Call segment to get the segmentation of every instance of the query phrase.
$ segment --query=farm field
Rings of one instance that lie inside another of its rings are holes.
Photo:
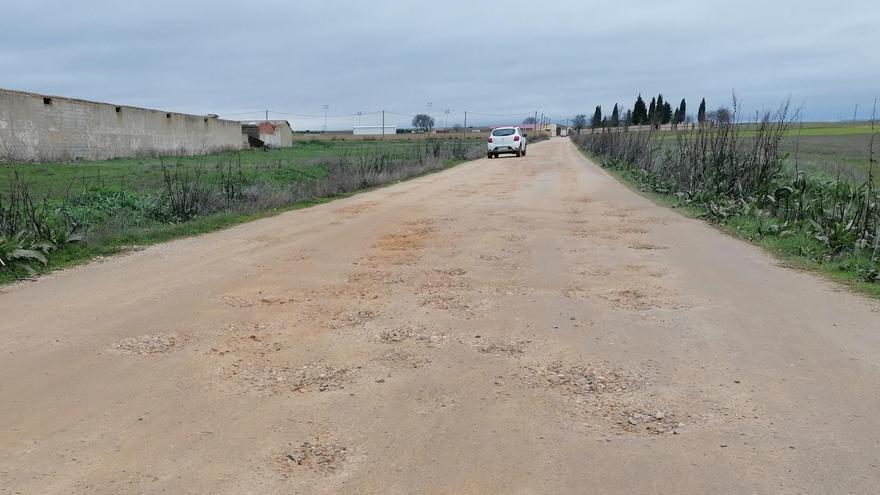
[[[862,182],[867,178],[870,162],[870,148],[872,136],[880,133],[880,125],[873,130],[870,124],[862,123],[794,123],[786,130],[780,143],[780,150],[788,154],[786,165],[791,171],[797,166],[800,170],[810,172],[828,178],[840,178],[847,181]],[[690,131],[663,131],[666,135],[665,145],[673,145],[676,136],[680,134],[686,137]],[[740,136],[747,139],[755,134],[745,126],[741,126]],[[880,138],[875,137],[875,159],[880,159]],[[876,168],[874,174],[875,183],[880,184],[880,174]]]
[[[873,493],[877,487],[880,391],[880,301],[859,296],[813,274],[788,268],[762,250],[644,199],[580,154],[569,139],[536,144],[525,158],[480,159],[443,171],[304,210],[291,211],[210,234],[174,241],[3,289],[0,299],[0,370],[3,374],[0,416],[9,426],[0,437],[0,487],[23,493],[264,493],[268,494],[461,493]]]
[[[130,158],[70,163],[0,163],[0,191],[7,191],[14,171],[23,182],[27,183],[35,196],[63,197],[98,188],[119,188],[137,192],[160,189],[163,185],[162,165],[180,165],[191,168],[203,168],[207,174],[222,166],[241,166],[244,173],[261,180],[281,184],[300,178],[300,172],[316,174],[315,162],[322,158],[339,156],[344,154],[359,156],[368,153],[387,153],[396,156],[410,156],[425,144],[403,141],[311,141],[297,142],[293,147],[266,151],[258,150],[248,150],[199,156]]]
[[[827,127],[804,128],[798,138],[796,129],[789,131],[780,143],[781,149],[789,154],[786,163],[791,170],[796,166],[808,172],[817,173],[830,178],[840,177],[846,180],[861,182],[866,180],[870,165],[869,153],[872,136],[870,126],[835,126]],[[875,159],[880,160],[880,140],[875,136]],[[880,185],[880,169],[876,164],[873,173],[875,183]]]
[[[836,123],[806,122],[802,124],[792,123],[780,143],[780,149],[789,155],[786,161],[787,166],[793,170],[796,164],[800,169],[808,172],[820,174],[825,177],[861,182],[866,179],[870,163],[870,148],[872,136],[875,136],[875,159],[880,158],[880,140],[876,136],[880,131],[880,125],[872,129],[871,123]],[[876,168],[874,172],[875,180],[880,185],[880,174]],[[743,137],[749,137],[754,134],[747,130],[742,133]]]

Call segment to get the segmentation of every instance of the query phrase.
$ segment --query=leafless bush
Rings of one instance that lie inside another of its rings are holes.
[[[201,166],[184,166],[180,164],[170,166],[162,162],[161,167],[165,187],[164,191],[168,206],[168,212],[172,219],[182,221],[188,220],[200,214],[208,213],[217,209],[218,199],[212,192],[209,186],[207,178]]]

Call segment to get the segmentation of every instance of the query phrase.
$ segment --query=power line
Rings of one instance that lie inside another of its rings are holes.
[[[486,113],[468,110],[467,114],[485,117],[509,117],[525,115],[530,115],[533,111],[527,111],[511,113]],[[312,114],[283,110],[275,110],[270,108],[268,113],[307,118],[324,118],[325,114]],[[364,111],[348,114],[327,114],[327,118],[339,118],[354,117],[366,115],[376,115],[382,113],[381,109],[374,111]],[[257,114],[265,113],[266,109],[220,114],[223,116],[231,116]],[[404,116],[414,116],[418,114],[401,112],[385,111],[389,114]],[[447,113],[451,116],[456,116],[463,115],[465,111],[455,111],[451,110]]]
[[[253,110],[255,111],[250,111],[234,113],[227,113],[220,115],[223,116],[233,116],[248,115],[257,113],[261,113],[265,110]]]

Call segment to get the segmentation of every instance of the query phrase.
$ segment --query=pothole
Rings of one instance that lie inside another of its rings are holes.
[[[498,261],[502,259],[500,256],[488,254],[481,254],[477,256],[477,259],[483,261]]]
[[[337,329],[347,327],[356,327],[363,326],[374,320],[377,316],[377,313],[371,310],[357,310],[359,311],[346,312],[336,317],[336,321],[330,325],[332,329]]]
[[[420,306],[429,307],[435,309],[448,311],[460,314],[468,314],[472,312],[483,308],[482,303],[473,303],[467,298],[457,293],[444,291],[431,294],[425,297],[420,300]]]
[[[642,374],[604,366],[593,366],[578,364],[564,364],[558,360],[548,364],[527,368],[529,372],[523,379],[527,385],[554,391],[565,397],[568,412],[581,420],[598,421],[599,425],[623,433],[660,435],[665,434],[677,434],[679,428],[686,426],[678,419],[683,416],[667,405],[659,405],[659,401],[645,389],[649,386]]]
[[[439,346],[447,338],[444,333],[435,331],[422,327],[403,326],[397,328],[385,330],[379,333],[376,337],[379,342],[390,344],[412,341],[431,347]]]
[[[332,366],[322,363],[315,363],[296,368],[285,366],[259,366],[234,363],[231,367],[230,375],[238,380],[242,386],[250,391],[260,392],[272,395],[286,391],[307,393],[308,392],[321,392],[344,389],[346,385],[354,382],[354,371],[349,368]]]
[[[141,355],[144,356],[171,352],[178,349],[188,341],[187,337],[175,334],[153,334],[127,338],[111,344],[111,349],[121,353]]]
[[[566,365],[559,361],[555,361],[546,365],[528,368],[533,375],[525,381],[530,385],[557,390],[565,394],[571,394],[585,396],[599,396],[610,393],[622,394],[634,390],[640,382],[640,375],[610,368],[599,368],[583,365]]]
[[[605,277],[611,275],[611,270],[607,268],[603,267],[585,267],[577,269],[576,273],[581,276],[600,277]]]
[[[509,339],[504,340],[499,340],[483,342],[476,345],[478,351],[485,354],[490,354],[498,356],[517,356],[525,353],[532,342],[531,340]]]
[[[631,243],[628,247],[635,250],[663,250],[668,249],[668,246],[659,245],[650,243],[642,242],[637,242]]]
[[[390,368],[416,369],[424,367],[431,363],[431,358],[427,356],[399,349],[393,349],[382,354],[375,360]]]
[[[210,352],[222,356],[232,353],[237,355],[242,354],[261,356],[281,351],[285,346],[273,338],[273,331],[278,330],[278,324],[262,322],[252,322],[248,323],[230,323],[223,332],[224,337],[218,340],[216,344],[210,348]]]
[[[686,426],[676,419],[676,414],[670,411],[658,410],[651,411],[638,408],[625,408],[617,411],[618,420],[617,418],[616,426],[628,432],[655,434],[677,433],[677,429]]]
[[[273,463],[277,471],[286,478],[299,471],[306,470],[326,474],[332,473],[340,469],[350,456],[349,448],[338,443],[315,440],[290,445],[281,452],[274,456]]]
[[[650,290],[639,288],[630,288],[628,289],[616,290],[600,294],[599,297],[609,302],[613,306],[620,309],[636,311],[645,311],[654,309],[665,310],[672,310],[685,309],[689,307],[688,305],[683,303],[674,301],[674,294],[670,295],[664,294],[662,290]]]
[[[649,232],[646,228],[633,226],[627,227],[618,227],[617,232],[624,234],[646,234]]]
[[[253,301],[237,295],[224,295],[217,298],[216,301],[224,305],[236,308],[247,308],[252,307],[256,304]]]

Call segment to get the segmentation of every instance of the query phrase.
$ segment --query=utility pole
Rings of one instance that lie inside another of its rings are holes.
[[[385,112],[383,109],[382,114],[382,140],[384,140],[385,132]]]
[[[858,102],[855,106],[853,117],[853,122],[856,122],[857,120]]]
[[[433,127],[430,122],[431,115],[431,111],[433,104],[434,103],[429,101],[426,105],[427,109],[427,113],[429,118],[428,121],[428,131],[430,134],[430,132]]]
[[[533,131],[536,132],[537,132],[537,121],[538,113],[536,109],[535,114],[533,126]]]
[[[467,112],[465,109],[464,114],[464,125],[463,132],[467,133]]]
[[[265,112],[266,119],[265,117],[266,122],[268,122],[269,118],[268,114],[269,114],[268,108]]]
[[[329,105],[325,104],[323,105],[324,115],[324,127],[323,132],[326,133],[327,131],[327,114],[329,107]]]
[[[362,125],[361,124],[361,121],[362,111],[358,111],[357,113],[358,119],[358,126]]]
[[[450,113],[450,109],[446,109],[444,110],[445,116],[444,126],[447,130],[448,128],[448,117]]]

